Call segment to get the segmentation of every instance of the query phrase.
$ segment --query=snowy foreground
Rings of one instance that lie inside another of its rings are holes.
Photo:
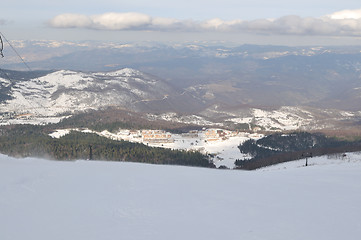
[[[304,161],[299,161],[251,172],[171,166],[164,166],[130,163],[87,161],[63,162],[34,159],[15,159],[0,155],[0,239],[5,240],[50,240],[90,240],[127,239],[147,240],[230,239],[305,240],[336,239],[357,240],[361,238],[361,155],[348,154],[346,159],[312,158],[309,167],[302,167]]]

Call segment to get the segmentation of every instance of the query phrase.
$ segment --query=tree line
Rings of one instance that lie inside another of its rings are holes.
[[[313,156],[320,156],[330,154],[358,151],[361,151],[361,141],[348,141],[327,137],[323,134],[319,133],[297,132],[292,132],[294,133],[286,134],[278,133],[269,135],[261,139],[257,140],[250,139],[238,146],[241,152],[250,156],[248,159],[237,159],[235,162],[236,167],[239,169],[251,170],[259,168],[284,162],[291,161]]]
[[[114,107],[110,107],[105,109],[99,110],[95,110],[79,113],[69,118],[65,118],[60,122],[50,127],[55,128],[89,128],[94,130],[99,131],[107,130],[111,132],[115,132],[120,129],[162,129],[174,133],[181,133],[196,129],[202,129],[202,126],[191,124],[182,123],[176,122],[171,122],[163,120],[158,120],[154,121],[147,119],[146,114],[142,113],[133,112],[121,109]]]
[[[11,156],[20,157],[40,157],[61,160],[87,159],[92,160],[125,161],[158,164],[166,164],[192,166],[207,167],[214,167],[213,163],[211,163],[207,156],[197,152],[193,152],[150,147],[143,144],[124,141],[114,141],[98,135],[90,133],[73,132],[59,139],[51,138],[41,126],[26,125],[24,126],[8,127],[8,129],[1,129],[0,136],[0,152]]]

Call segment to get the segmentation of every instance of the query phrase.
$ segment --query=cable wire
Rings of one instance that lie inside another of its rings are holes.
[[[12,49],[17,55],[21,60],[26,67],[27,67],[29,71],[33,71],[32,70],[29,66],[24,60],[21,56],[16,50],[13,46],[4,35],[0,32],[0,37],[1,35],[4,39],[9,45]]]
[[[2,57],[4,57],[2,53],[3,47],[3,41],[2,38],[8,43],[8,44],[11,48],[21,60],[24,65],[26,66],[29,71],[33,71],[21,56],[17,51],[13,45],[10,42],[4,35],[1,31],[0,33],[0,36],[2,47],[1,49],[0,47],[0,53]],[[8,73],[7,72],[0,68],[0,71],[5,74],[6,78],[11,82],[13,82]],[[40,115],[39,111],[34,107],[33,110],[36,115]],[[20,93],[24,98],[29,105],[31,105],[30,101],[21,93]],[[43,109],[44,107],[39,101],[38,103]],[[38,80],[37,76],[35,79]],[[2,37],[1,39],[1,35]]]

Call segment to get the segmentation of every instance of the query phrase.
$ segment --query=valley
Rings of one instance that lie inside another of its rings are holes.
[[[52,138],[60,138],[68,134],[73,131],[87,133],[93,133],[103,137],[118,141],[122,140],[132,142],[144,144],[151,147],[167,148],[175,150],[192,151],[196,151],[208,156],[209,160],[218,168],[222,167],[231,169],[235,168],[235,161],[239,159],[249,158],[249,154],[243,154],[239,151],[238,146],[247,140],[252,139],[259,139],[265,136],[264,135],[255,133],[252,134],[245,132],[232,131],[220,129],[211,129],[193,130],[180,134],[172,133],[161,130],[137,130],[119,129],[117,132],[113,133],[106,130],[100,132],[88,129],[82,129],[74,128],[72,129],[59,129],[49,134]]]
[[[110,72],[80,72],[63,70],[50,72],[34,73],[3,71],[0,80],[1,90],[0,125],[25,123],[36,124],[56,123],[75,114],[96,111],[120,111],[124,110],[138,113],[141,118],[153,121],[160,121],[176,122],[204,126],[216,126],[226,128],[239,128],[251,131],[255,130],[272,131],[331,129],[343,128],[346,121],[350,127],[357,126],[361,116],[361,111],[355,110],[345,110],[333,108],[325,109],[299,105],[295,106],[283,106],[277,107],[272,103],[264,106],[235,104],[231,105],[218,98],[208,99],[209,94],[195,88],[191,91],[176,87],[157,77],[129,68],[119,70]]]
[[[321,132],[330,137],[352,140],[360,138],[361,111],[358,94],[361,65],[358,56],[357,48],[306,48],[246,45],[238,47],[224,47],[197,45],[168,46],[160,45],[114,47],[116,45],[103,45],[102,50],[108,60],[117,61],[136,68],[119,68],[120,65],[108,64],[116,69],[97,71],[79,70],[47,70],[27,71],[1,70],[0,75],[0,125],[5,129],[12,126],[28,124],[41,126],[43,134],[61,138],[63,134],[72,132],[89,133],[117,141],[126,141],[144,144],[148,146],[184,151],[196,151],[208,156],[209,160],[217,167],[225,167],[233,169],[235,160],[244,159],[250,157],[239,152],[238,145],[250,139],[258,139],[273,133],[298,131]],[[35,46],[38,48],[63,46],[69,50],[65,55],[55,56],[57,60],[66,58],[66,54],[85,54],[79,51],[78,47],[87,49],[88,53],[100,54],[96,47],[89,45],[56,44],[44,42]],[[157,131],[170,137],[162,140],[145,139],[142,132],[152,132]],[[212,142],[205,135],[210,131],[219,131],[228,134]],[[151,54],[155,60],[139,61],[134,65],[136,55],[138,60]],[[34,46],[34,41],[23,45]],[[117,52],[122,60],[114,58]],[[165,49],[169,55],[164,54]]]

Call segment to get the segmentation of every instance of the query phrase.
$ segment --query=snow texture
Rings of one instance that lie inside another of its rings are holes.
[[[276,169],[265,169],[253,172],[139,164],[134,163],[87,161],[62,162],[33,159],[15,159],[0,155],[0,233],[2,240],[21,240],[25,239],[48,240],[80,239],[97,240],[123,239],[134,240],[154,239],[161,240],[207,239],[212,240],[237,240],[241,239],[266,240],[337,240],[341,239],[358,240],[361,235],[361,155],[348,154],[349,160],[332,160],[332,164],[326,164],[327,158],[313,158],[313,165],[306,167],[285,165],[286,169],[280,166]],[[323,163],[318,166],[317,159]]]
[[[164,92],[170,93],[168,85],[136,70],[127,68],[112,72],[87,73],[64,70],[57,71],[38,78],[16,82],[10,91],[11,99],[0,105],[0,125],[19,123],[32,123],[39,119],[38,124],[43,123],[48,117],[51,124],[56,117],[58,123],[64,114],[78,112],[91,109],[98,109],[109,106],[115,106],[125,107],[140,101],[147,100],[146,101],[164,99]],[[0,87],[9,85],[8,81],[4,79],[0,79]],[[13,116],[9,119],[1,115],[11,112]],[[29,116],[25,119],[18,119],[18,115],[24,115],[25,113]],[[15,123],[13,119],[17,119]]]

